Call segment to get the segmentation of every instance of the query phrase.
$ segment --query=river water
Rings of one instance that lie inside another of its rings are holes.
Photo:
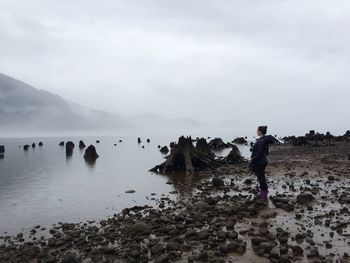
[[[37,225],[48,227],[57,222],[80,222],[88,220],[98,220],[120,212],[123,208],[138,205],[154,205],[154,197],[160,197],[176,190],[178,194],[174,195],[180,198],[191,192],[191,188],[182,187],[181,181],[184,177],[178,176],[173,184],[166,184],[174,178],[147,172],[150,168],[164,161],[164,156],[159,152],[158,145],[168,145],[172,141],[176,141],[178,136],[157,136],[142,137],[143,142],[139,145],[135,136],[105,137],[61,138],[0,139],[0,145],[5,145],[6,150],[4,159],[0,159],[0,234],[13,234],[27,230]],[[83,159],[84,151],[79,150],[78,143],[81,138],[87,146],[91,144],[95,145],[100,156],[94,165],[87,164]],[[75,144],[74,154],[68,159],[65,154],[65,147],[60,147],[58,142],[72,140]],[[36,148],[30,147],[28,151],[23,151],[22,145],[36,143]],[[239,148],[246,157],[249,153],[249,148],[245,146]],[[221,137],[226,141],[232,141],[233,136]],[[230,151],[226,150],[217,154],[224,156]],[[135,190],[135,194],[126,194],[127,190]],[[42,148],[37,145],[40,140],[43,144]],[[151,139],[150,143],[145,142],[147,138]],[[96,143],[97,138],[101,143]]]

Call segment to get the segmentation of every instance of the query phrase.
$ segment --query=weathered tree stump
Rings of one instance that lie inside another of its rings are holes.
[[[210,148],[205,138],[201,138],[197,140],[196,145],[196,149],[201,152],[210,156],[215,157],[215,155]]]
[[[79,148],[82,149],[86,147],[85,143],[81,140],[79,142]]]
[[[229,148],[233,145],[226,143],[225,144],[221,138],[216,138],[214,139],[209,142],[209,147],[214,150],[218,151],[222,150],[226,148]]]
[[[74,146],[75,146],[73,142],[69,141],[66,143],[66,154],[67,156],[71,156],[73,153]]]
[[[241,154],[237,146],[233,145],[232,148],[231,152],[223,159],[224,162],[230,164],[237,164],[246,162],[246,160]]]
[[[90,145],[85,151],[84,158],[87,162],[92,163],[94,163],[99,156],[96,151],[96,148],[92,145]]]
[[[183,136],[179,138],[178,143],[173,145],[170,155],[167,157],[165,162],[152,168],[150,171],[155,172],[165,173],[177,171],[184,171],[188,172],[197,171],[201,170],[214,169],[222,165],[224,163],[214,158],[214,157],[200,151],[194,147],[192,141],[191,136],[186,138]]]
[[[243,137],[237,137],[239,138],[235,138],[232,142],[232,143],[241,144],[247,144],[247,140]]]

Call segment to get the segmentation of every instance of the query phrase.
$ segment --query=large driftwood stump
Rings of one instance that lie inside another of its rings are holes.
[[[241,154],[237,146],[233,145],[232,148],[231,152],[223,159],[224,162],[230,164],[237,164],[246,162],[246,160]]]
[[[170,155],[167,157],[165,162],[152,168],[150,171],[164,173],[178,171],[184,171],[188,172],[197,171],[201,170],[214,169],[222,165],[224,162],[217,160],[212,156],[199,150],[193,146],[191,137],[184,138],[183,136],[179,138],[178,143],[173,145]]]

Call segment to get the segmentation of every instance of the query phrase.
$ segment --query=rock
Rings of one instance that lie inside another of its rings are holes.
[[[209,234],[207,230],[203,230],[199,232],[198,231],[197,235],[199,239],[207,239],[209,236]]]
[[[304,251],[303,250],[300,246],[296,245],[291,247],[294,255],[296,256],[300,256],[303,255]]]
[[[297,197],[297,203],[302,204],[307,204],[311,202],[315,199],[313,195],[310,193],[300,193]]]
[[[135,233],[141,233],[141,234],[149,231],[150,229],[150,228],[146,223],[142,222],[138,222],[134,224],[129,227],[129,231]]]
[[[100,140],[96,140],[96,143],[100,143]]]
[[[150,143],[150,139],[147,139],[147,143]]]
[[[251,240],[252,244],[256,246],[257,246],[261,245],[259,244],[263,242],[268,242],[268,240],[266,238],[262,237],[253,237]]]
[[[92,163],[96,161],[96,160],[99,156],[96,151],[96,148],[92,145],[90,145],[85,151],[84,158],[87,162],[91,162]]]
[[[269,253],[275,246],[276,248],[276,245],[274,243],[270,242],[262,242],[259,244],[259,248],[262,249],[264,249],[264,251]]]
[[[77,263],[79,262],[74,255],[66,255],[61,261],[60,263]]]
[[[138,137],[138,143],[140,144],[142,142],[140,137],[139,139]]]
[[[131,194],[132,194],[136,192],[135,190],[129,190],[124,193]]]
[[[169,256],[169,254],[165,253],[156,258],[154,262],[157,263],[161,263],[168,262]]]
[[[65,143],[62,141],[59,143],[59,146],[64,146]]]
[[[26,151],[29,149],[30,145],[27,144],[23,146],[23,149]]]
[[[224,244],[220,244],[222,245],[219,245],[218,250],[219,248],[220,253],[224,255],[228,253],[229,251],[228,247]]]
[[[163,146],[162,148],[161,146],[160,152],[164,154],[170,153],[169,152],[169,150],[167,146]]]
[[[4,153],[5,151],[5,146],[4,145],[0,145],[0,153]]]
[[[68,141],[66,144],[66,155],[69,156],[73,154],[73,150],[75,145],[74,144],[72,141]]]
[[[49,258],[43,261],[45,263],[54,263],[58,262],[56,258],[52,256],[52,257]]]
[[[329,181],[334,181],[335,179],[336,178],[332,175],[328,176],[328,178]]]
[[[212,179],[212,183],[214,187],[217,187],[224,186],[224,181],[222,179],[215,177]]]
[[[174,251],[178,251],[180,247],[181,246],[177,243],[173,242],[172,243],[168,243],[166,246],[166,248],[168,252]]]
[[[279,249],[278,247],[274,247],[270,252],[270,257],[273,258],[278,259],[280,256]]]
[[[244,182],[244,184],[249,185],[253,184],[252,183],[252,180],[250,179],[246,179]]]
[[[34,143],[32,143],[32,148],[35,148],[36,146],[36,144]]]
[[[120,143],[123,142],[121,139],[119,141]]]
[[[38,144],[40,148],[41,147],[43,146],[43,142],[40,141]]]
[[[81,140],[79,142],[79,148],[82,149],[86,147],[85,143]]]

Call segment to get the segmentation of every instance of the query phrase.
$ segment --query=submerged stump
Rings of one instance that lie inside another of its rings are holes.
[[[75,146],[73,142],[72,141],[68,141],[66,144],[66,154],[67,156],[71,156],[73,153],[74,146]]]
[[[92,145],[90,145],[85,151],[84,158],[87,162],[92,163],[94,163],[99,156],[96,151],[96,148]]]
[[[178,143],[173,145],[170,155],[166,157],[166,161],[161,164],[154,167],[149,171],[156,172],[165,173],[179,171],[184,171],[189,172],[201,170],[213,169],[217,168],[223,164],[223,162],[215,159],[214,156],[208,154],[201,151],[194,147],[191,137],[186,138],[183,136],[179,138]]]

